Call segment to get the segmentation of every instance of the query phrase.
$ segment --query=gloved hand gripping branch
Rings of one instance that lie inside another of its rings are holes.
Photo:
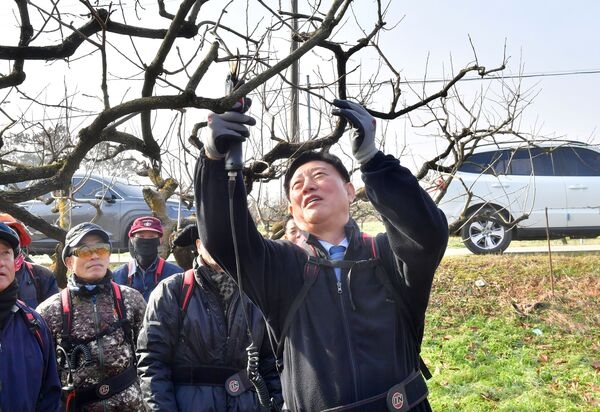
[[[352,151],[355,158],[361,165],[367,163],[378,151],[375,144],[376,120],[363,106],[357,103],[346,100],[341,100],[335,99],[332,104],[337,107],[331,111],[333,115],[344,117],[350,123],[354,129],[350,136],[352,147]]]
[[[208,133],[203,134],[203,141],[206,155],[210,158],[215,160],[224,158],[230,150],[232,145],[238,145],[241,149],[241,144],[249,135],[248,129],[245,125],[254,126],[256,123],[255,119],[242,113],[232,111],[228,111],[222,114],[212,113],[208,115]]]
[[[249,135],[248,126],[252,126],[256,124],[255,119],[244,114],[251,107],[251,99],[243,96],[235,103],[231,109],[222,114],[211,113],[208,117],[208,123],[209,133],[203,133],[203,141],[206,155],[212,159],[220,159],[225,158],[225,169],[230,172],[230,178],[235,178],[236,172],[241,170],[243,166],[242,153],[242,144]],[[239,78],[239,71],[240,63],[238,59],[232,61],[229,73],[226,80],[226,93],[230,93],[244,84],[243,80]]]
[[[238,171],[241,171],[243,167],[242,141],[236,141],[231,143],[225,157],[225,168],[229,173],[230,179],[234,178]],[[233,59],[230,65],[230,71],[226,80],[226,92],[230,93],[244,84],[244,80],[240,78],[239,74],[240,66],[240,61],[239,57],[234,60]],[[251,104],[251,100],[247,98],[243,95],[229,111],[244,113],[248,110]]]

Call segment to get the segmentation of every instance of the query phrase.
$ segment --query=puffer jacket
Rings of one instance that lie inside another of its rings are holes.
[[[150,295],[143,326],[138,339],[138,369],[147,410],[157,411],[232,412],[259,411],[255,390],[248,390],[237,396],[230,396],[226,391],[224,377],[246,368],[247,362],[246,348],[249,344],[243,310],[247,311],[254,341],[260,346],[259,370],[265,381],[271,397],[282,403],[281,387],[261,312],[245,296],[242,300],[237,289],[233,289],[229,304],[226,309],[211,274],[216,273],[206,266],[196,266],[194,288],[185,314],[180,310],[183,299],[182,289],[184,274],[177,274],[161,282]],[[222,384],[208,383],[202,376],[194,382],[174,382],[172,378],[187,368],[208,367],[222,378]],[[220,369],[226,369],[222,374],[216,373]]]
[[[120,286],[121,294],[126,312],[126,318],[130,324],[133,337],[129,340],[119,322],[111,282],[110,270],[103,280],[90,292],[74,275],[69,278],[68,289],[71,301],[71,325],[70,336],[74,345],[87,341],[84,345],[90,350],[91,360],[80,355],[77,365],[72,365],[72,385],[77,390],[83,390],[98,384],[106,379],[122,373],[135,363],[134,345],[143,319],[146,303],[139,292],[126,286]],[[139,383],[137,380],[133,385],[110,397],[100,401],[87,403],[80,409],[84,411],[139,411],[144,409]],[[60,353],[62,348],[69,352],[69,342],[64,340],[62,336],[63,327],[61,294],[59,293],[44,301],[37,309],[48,324]],[[68,385],[68,369],[63,356],[59,361],[62,386]]]

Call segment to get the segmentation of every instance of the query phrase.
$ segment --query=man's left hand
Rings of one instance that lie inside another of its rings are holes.
[[[351,134],[351,139],[353,155],[360,164],[364,164],[370,160],[378,151],[375,145],[376,120],[368,112],[363,106],[357,103],[346,100],[341,100],[335,99],[332,104],[338,108],[332,109],[332,114],[344,117],[355,128]]]

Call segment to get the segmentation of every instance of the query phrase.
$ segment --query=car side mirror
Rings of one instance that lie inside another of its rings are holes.
[[[95,199],[107,202],[108,203],[115,203],[115,200],[113,194],[109,191],[99,191],[95,193]]]

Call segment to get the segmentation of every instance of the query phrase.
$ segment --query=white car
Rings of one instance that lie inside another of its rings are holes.
[[[558,238],[564,237],[587,238],[600,236],[600,147],[577,142],[550,141],[537,144],[530,143],[506,148],[496,145],[485,145],[480,147],[464,161],[454,176],[438,179],[437,194],[444,184],[447,192],[439,202],[439,206],[445,213],[451,226],[457,226],[455,233],[460,234],[467,248],[476,254],[499,253],[505,250],[512,240]]]

